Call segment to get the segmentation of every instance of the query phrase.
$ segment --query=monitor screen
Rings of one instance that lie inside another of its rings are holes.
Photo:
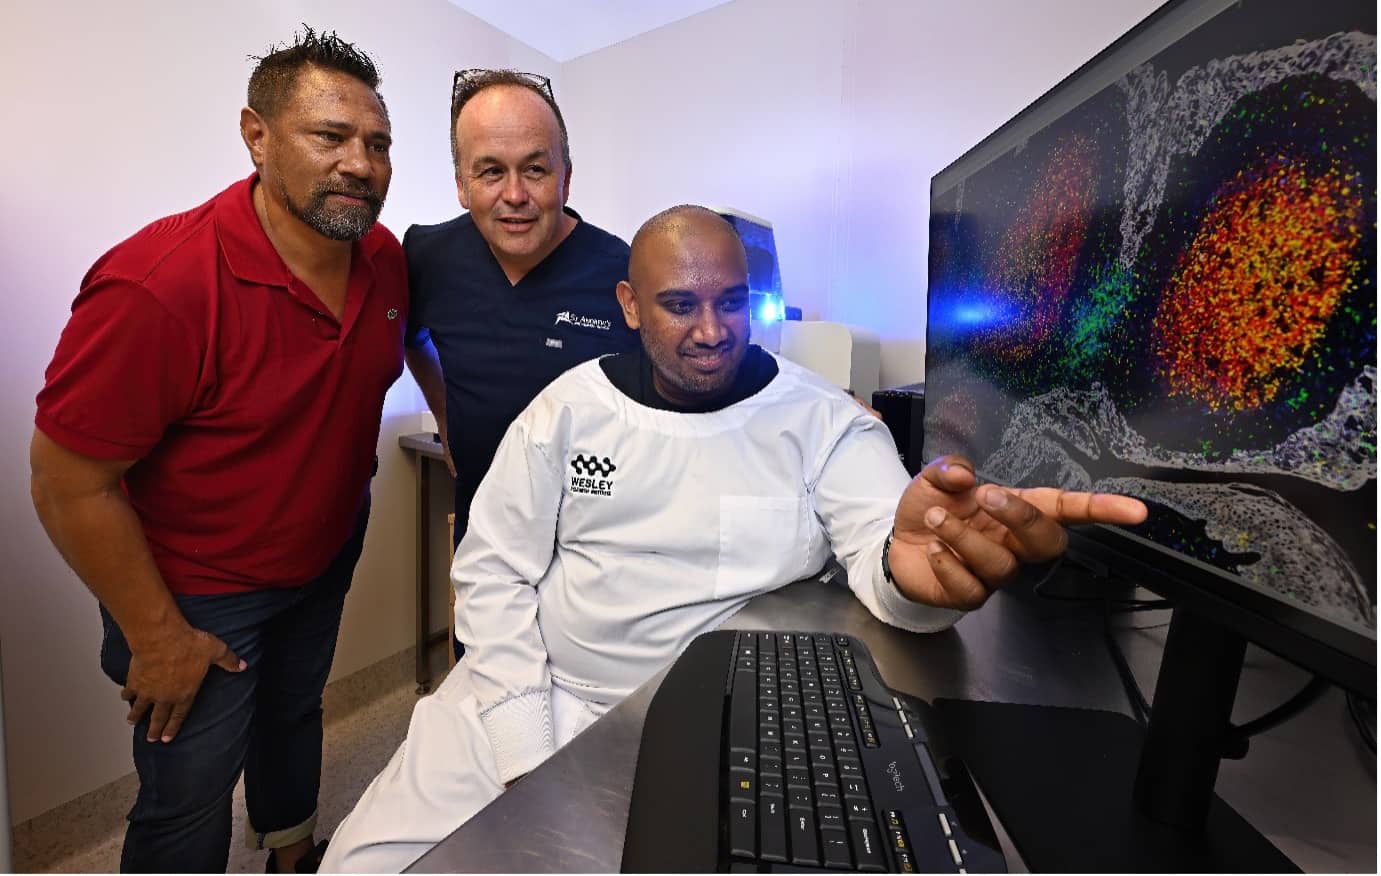
[[[1170,574],[1193,573],[1230,599],[1267,597],[1311,630],[1342,629],[1369,645],[1374,668],[1376,609],[1376,6],[1342,0],[1191,0],[1169,4],[932,179],[925,424],[926,458],[957,451],[972,459],[984,479],[1015,486],[1050,485],[1130,494],[1144,499],[1152,511],[1144,526],[1097,532],[1098,539],[1139,553]]]

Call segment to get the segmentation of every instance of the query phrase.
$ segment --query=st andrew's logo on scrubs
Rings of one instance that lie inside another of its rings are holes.
[[[556,315],[554,325],[560,326],[563,322],[579,328],[593,329],[606,332],[611,330],[612,324],[610,320],[578,315],[570,311],[562,311]]]
[[[618,467],[606,456],[601,458],[594,455],[577,454],[570,462],[573,473],[570,477],[570,488],[573,493],[611,497],[614,485],[612,476]]]

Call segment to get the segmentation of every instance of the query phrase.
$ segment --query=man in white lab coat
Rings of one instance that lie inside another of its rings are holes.
[[[551,383],[510,427],[476,497],[468,532],[453,563],[458,634],[471,650],[434,695],[418,704],[405,742],[334,836],[322,869],[392,871],[408,865],[677,655],[695,635],[713,628],[751,599],[819,570],[832,553],[846,566],[849,586],[870,611],[884,622],[921,633],[944,629],[1016,575],[1021,562],[1053,559],[1066,548],[1065,523],[1139,523],[1146,510],[1137,500],[1109,495],[977,486],[971,464],[957,456],[938,460],[909,481],[885,427],[844,393],[803,369],[750,344],[746,264],[742,246],[730,225],[703,207],[676,207],[649,220],[634,239],[628,279],[617,288],[625,319],[640,334],[642,350],[583,363]]]

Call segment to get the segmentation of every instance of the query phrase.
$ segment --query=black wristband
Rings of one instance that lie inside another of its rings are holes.
[[[895,526],[889,532],[884,542],[882,550],[881,562],[884,579],[895,586],[896,583],[890,568],[889,555],[895,532]]]

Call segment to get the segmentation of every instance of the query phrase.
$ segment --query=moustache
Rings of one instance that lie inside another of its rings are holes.
[[[314,194],[316,201],[323,201],[328,195],[335,194],[358,198],[365,201],[373,208],[377,208],[383,203],[383,198],[376,192],[367,186],[355,186],[342,181],[325,183],[316,187]]]

